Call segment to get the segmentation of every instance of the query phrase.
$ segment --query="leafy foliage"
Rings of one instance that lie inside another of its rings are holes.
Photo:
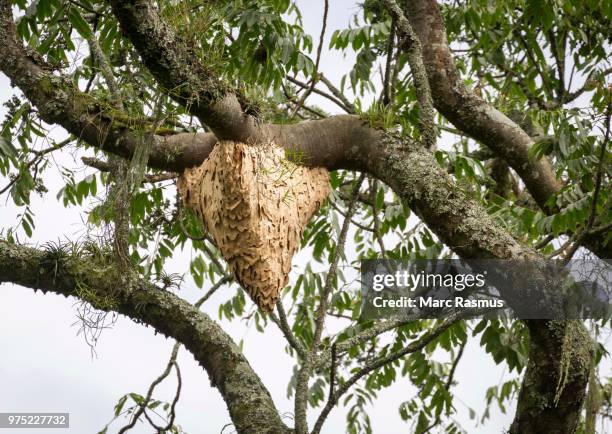
[[[463,80],[485,99],[512,117],[518,112],[535,141],[530,158],[549,158],[564,187],[550,202],[555,211],[548,215],[535,208],[525,191],[514,191],[503,197],[495,193],[496,180],[490,170],[490,155],[484,157],[478,144],[454,130],[440,118],[446,145],[435,151],[438,162],[513,235],[534,246],[549,236],[573,239],[610,223],[610,151],[605,124],[610,115],[611,97],[607,48],[611,43],[612,2],[560,0],[469,1],[444,3],[445,22]],[[334,281],[329,313],[337,323],[337,331],[324,339],[323,346],[329,349],[376,325],[357,321],[361,298],[357,280],[359,260],[381,256],[396,259],[436,258],[451,254],[387,186],[369,178],[360,189],[350,231],[350,248],[338,252],[338,238],[356,179],[354,172],[338,171],[331,174],[334,191],[327,206],[308,224],[302,240],[304,258],[284,292],[284,303],[295,340],[306,349],[313,342],[316,325],[315,314],[331,260],[339,252],[342,261]],[[164,1],[158,2],[164,18],[207,64],[244,96],[247,111],[251,106],[260,121],[295,122],[288,109],[297,89],[287,76],[318,80],[312,55],[315,48],[312,37],[305,32],[299,8],[290,0]],[[463,431],[455,419],[459,404],[452,391],[454,362],[469,339],[475,339],[496,364],[503,364],[514,377],[486,391],[486,409],[479,419],[487,419],[492,403],[504,412],[518,388],[517,376],[526,368],[526,330],[517,323],[485,320],[457,323],[424,348],[370,373],[343,397],[348,433],[369,433],[373,430],[368,411],[380,392],[396,383],[411,384],[419,391],[412,397],[400,396],[399,416],[417,432],[440,427],[450,434]],[[122,33],[106,2],[97,0],[17,0],[12,3],[21,12],[16,29],[35,55],[64,73],[93,98],[111,108],[115,96],[101,73],[102,59],[96,59],[87,47],[87,40],[96,38],[113,72],[122,103],[125,127],[145,137],[159,100],[159,87]],[[48,195],[84,213],[90,230],[110,243],[109,227],[114,223],[107,196],[115,182],[113,173],[59,163],[51,156],[70,151],[104,160],[106,153],[89,148],[76,136],[57,142],[34,108],[17,94],[6,102],[7,114],[0,128],[0,174],[7,183],[1,190],[21,211],[15,226],[3,228],[8,239],[34,234],[36,218],[30,204],[32,194]],[[403,134],[417,135],[418,113],[415,85],[404,54],[398,50],[391,18],[373,1],[366,1],[347,28],[334,30],[327,48],[339,55],[351,52],[356,60],[340,80],[339,91],[351,97],[359,115],[376,128],[398,129]],[[227,267],[193,215],[179,206],[173,179],[156,182],[138,182],[129,198],[131,260],[138,275],[161,282],[168,290],[180,285],[182,277],[165,275],[164,263],[181,249],[192,251],[188,274],[198,288],[205,288],[227,275]],[[402,348],[435,325],[433,321],[417,321],[350,347],[339,366],[320,365],[307,396],[312,407],[325,405],[332,368],[338,385],[343,383],[374,355],[384,356]],[[270,326],[270,317],[258,311],[238,287],[218,307],[219,319],[246,320],[262,333]],[[166,134],[204,130],[182,107],[169,100],[160,105],[164,117],[156,131]],[[144,397],[128,393],[115,406],[115,416],[134,410]],[[65,184],[58,192],[47,192],[45,176],[56,169]],[[148,403],[150,410],[167,405],[155,400]],[[294,394],[295,378],[288,383],[288,395]],[[547,255],[555,251],[553,243],[542,248]],[[287,345],[287,352],[297,358],[295,349]],[[145,175],[160,175],[159,171],[148,169]]]

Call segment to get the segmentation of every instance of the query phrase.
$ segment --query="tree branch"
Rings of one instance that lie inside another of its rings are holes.
[[[40,117],[47,123],[60,125],[78,139],[103,150],[123,157],[130,158],[141,139],[142,132],[134,131],[129,124],[130,118],[117,110],[106,106],[89,95],[78,90],[67,76],[55,74],[22,44],[16,33],[10,2],[4,0],[0,2],[0,42],[3,47],[3,54],[0,58],[0,69],[10,78],[12,85],[18,86],[29,100],[38,108]],[[213,134],[180,133],[169,136],[153,135],[149,162],[149,166],[177,172],[204,160],[217,140]]]
[[[279,328],[285,337],[289,344],[296,352],[301,360],[304,360],[307,356],[307,352],[301,344],[296,338],[289,325],[284,307],[281,300],[279,300],[276,305],[278,314],[278,318],[272,311],[269,315],[271,319]]]
[[[94,168],[102,172],[111,172],[111,165],[107,162],[96,158],[88,157],[82,157],[81,159],[83,163],[87,166]],[[143,182],[150,183],[155,183],[168,180],[176,179],[178,176],[178,174],[173,172],[166,172],[168,173],[146,174],[144,175]]]
[[[319,75],[321,82],[325,85],[335,98],[337,98],[342,104],[346,112],[350,114],[356,114],[355,104],[348,100],[348,99],[326,76],[321,73]]]
[[[154,390],[162,381],[168,377],[173,366],[175,366],[178,374],[178,365],[176,364],[176,360],[180,346],[180,345],[177,341],[173,347],[170,358],[162,374],[152,382],[148,389],[146,396],[143,402],[138,406],[138,410],[133,414],[129,423],[121,428],[118,432],[118,434],[123,434],[132,429],[143,414],[146,414],[147,407],[152,398]],[[180,395],[180,379],[179,381],[178,391],[172,404],[171,417],[172,420],[167,429],[168,429],[173,425],[174,415],[174,409]]]
[[[457,128],[485,145],[511,166],[524,182],[528,190],[540,208],[548,214],[555,213],[555,209],[547,204],[548,200],[560,191],[561,186],[548,159],[533,160],[529,155],[529,150],[534,143],[533,139],[519,125],[475,94],[467,89],[461,78],[448,45],[445,27],[440,9],[436,0],[416,0],[404,3],[404,10],[422,45],[423,60],[425,65],[435,107]],[[612,254],[612,246],[603,244],[600,240],[594,240],[585,246],[601,258],[609,258]]]
[[[124,34],[132,43],[140,55],[143,62],[157,80],[175,100],[205,124],[209,126],[217,138],[245,141],[258,135],[257,123],[255,118],[244,113],[234,89],[223,82],[213,70],[202,62],[193,48],[176,36],[170,26],[164,22],[155,3],[148,0],[113,0],[109,2]]]
[[[433,149],[436,142],[436,134],[434,118],[435,112],[432,100],[431,92],[423,60],[421,43],[414,32],[410,23],[405,16],[402,10],[395,0],[383,0],[384,5],[397,24],[397,29],[403,38],[400,43],[400,47],[407,53],[409,65],[414,79],[420,111],[419,112],[419,126],[425,148]]]
[[[143,280],[134,279],[131,289],[116,286],[118,272],[112,260],[107,258],[102,252],[92,253],[83,250],[73,254],[55,249],[39,249],[13,244],[0,240],[0,282],[10,282],[25,287],[83,299],[98,309],[107,311],[111,310],[153,327],[162,334],[172,337],[184,345],[207,372],[213,385],[218,389],[227,404],[232,421],[240,432],[257,434],[290,432],[282,422],[269,393],[238,347],[220,327],[205,314],[184,300]]]
[[[467,343],[467,339],[465,343],[460,344],[460,346],[456,356],[455,356],[450,369],[444,388],[448,393],[453,384],[455,373],[458,365],[464,353],[464,351]],[[440,413],[435,419],[421,434],[427,434],[442,421]]]
[[[445,27],[439,7],[435,0],[417,0],[405,3],[404,9],[409,20],[422,45],[423,57],[435,107],[460,130],[484,144],[505,160],[519,175],[540,207],[545,209],[547,200],[560,189],[561,185],[556,178],[549,162],[545,158],[535,162],[529,158],[528,152],[533,143],[530,137],[514,122],[465,87],[457,70],[446,37]]]
[[[47,148],[39,151],[32,151],[35,155],[25,166],[25,170],[30,170],[33,166],[37,167],[41,162],[44,156],[50,153],[54,152],[63,148],[70,144],[75,140],[71,137],[68,138]],[[22,176],[20,172],[13,178],[8,182],[6,186],[0,189],[0,195],[4,193],[10,189],[20,178]]]
[[[324,0],[324,8],[322,22],[322,26],[318,44],[316,57],[313,77],[312,77],[310,85],[306,90],[302,96],[297,103],[292,113],[291,117],[296,114],[305,102],[308,97],[312,92],[318,80],[319,68],[324,38],[327,26],[327,22],[329,9],[329,0]]]
[[[313,368],[316,363],[317,355],[321,341],[326,316],[329,297],[335,282],[340,255],[343,250],[351,221],[350,220],[354,212],[359,194],[359,189],[365,178],[365,174],[362,174],[356,182],[353,189],[351,201],[349,203],[346,216],[342,226],[326,278],[324,287],[321,292],[318,310],[315,322],[315,328],[313,338],[310,349],[297,374],[295,404],[295,426],[297,434],[307,434],[308,430],[307,421],[307,404],[308,384]]]
[[[497,259],[540,258],[534,251],[520,244],[442,170],[431,153],[404,137],[369,127],[366,122],[355,116],[338,116],[294,125],[261,125],[251,138],[267,137],[299,156],[302,164],[364,171],[386,183],[428,225],[438,238],[463,258]],[[116,311],[148,324],[182,342],[204,366],[228,403],[237,428],[245,432],[267,432],[257,423],[277,426],[282,433],[284,428],[266,390],[236,347],[215,323],[176,296],[139,282],[131,292],[119,290]],[[415,0],[408,17],[423,46],[423,54],[434,101],[439,110],[461,129],[490,146],[518,172],[541,205],[555,191],[556,179],[550,177],[550,168],[545,161],[531,162],[526,155],[532,139],[512,121],[465,90],[452,63],[438,7],[432,0]],[[54,75],[28,54],[16,35],[9,0],[0,2],[0,41],[4,50],[0,67],[37,107],[44,121],[61,125],[77,137],[108,152],[128,157],[141,138],[91,97],[78,91],[67,78]],[[590,357],[581,353],[589,336],[574,331],[565,323],[530,321],[530,357],[535,369],[521,391],[524,396],[538,394],[546,406],[531,406],[529,398],[521,403],[515,421],[519,430],[531,420],[562,421],[569,427],[574,426],[584,396],[585,372],[582,360]],[[77,260],[75,269],[62,270],[61,278],[43,264],[50,259],[42,251],[1,243],[0,248],[0,280],[77,296],[77,282],[85,282],[103,301],[118,280],[71,257],[68,266]],[[218,140],[213,134],[177,134],[168,138],[154,136],[150,160],[150,166],[175,171],[201,163]],[[220,92],[221,103],[205,96],[196,102],[214,131],[223,133],[226,122],[236,123],[236,131],[230,137],[241,139],[251,122],[235,109],[239,105],[235,96]],[[126,33],[135,32],[131,39],[163,33],[168,27],[153,20],[136,29],[129,29],[130,20],[158,14],[148,3],[114,1],[114,6]],[[577,351],[567,368],[567,392],[557,404],[555,385],[561,370],[559,352],[568,333],[574,333]],[[173,60],[163,58],[174,54],[172,45],[163,45],[161,53],[143,52],[151,44],[141,39],[141,55],[146,62],[187,60],[179,50]],[[189,91],[207,92],[194,84],[206,84],[196,67],[196,73],[179,93],[187,98]],[[157,76],[163,73],[163,65],[150,65]],[[229,116],[219,120],[214,117],[227,111]],[[547,375],[536,375],[542,365]],[[152,35],[140,33],[148,28]],[[160,24],[159,28],[149,28],[152,24]],[[42,268],[42,273],[31,273]]]
[[[435,328],[430,330],[418,339],[402,349],[376,359],[368,363],[362,368],[355,373],[346,381],[340,385],[335,393],[330,397],[315,423],[314,427],[311,434],[319,434],[325,420],[338,401],[355,383],[368,374],[385,365],[401,358],[411,353],[419,351],[439,336],[449,327],[456,323],[457,318],[450,318]]]
[[[334,95],[328,93],[315,87],[311,91],[327,99],[335,104],[348,113],[354,114],[354,110],[350,108],[350,106],[345,105],[345,103]],[[309,85],[291,76],[286,76],[287,80],[303,89],[309,89]],[[325,79],[321,75],[320,80],[325,84]]]

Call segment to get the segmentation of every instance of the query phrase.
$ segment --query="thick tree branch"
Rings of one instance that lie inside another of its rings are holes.
[[[258,126],[255,118],[243,112],[240,102],[232,88],[223,82],[213,70],[200,61],[199,57],[192,47],[181,40],[160,16],[156,3],[148,0],[113,0],[109,2],[124,34],[132,43],[141,56],[143,62],[159,82],[173,98],[209,127],[219,139],[231,139],[245,142],[258,136]]]
[[[9,2],[2,0],[0,4],[0,41],[5,49],[5,55],[0,58],[0,68],[39,110],[42,119],[48,123],[61,125],[72,134],[90,145],[123,157],[130,158],[141,139],[142,131],[134,131],[116,110],[110,111],[95,99],[75,88],[68,78],[51,73],[31,55],[19,40],[16,33]],[[338,169],[357,169],[379,152],[376,145],[381,132],[370,128],[356,116],[342,115],[316,121],[310,121],[292,125],[261,125],[249,140],[274,141],[288,150],[301,164],[326,167],[331,170]],[[217,141],[217,137],[210,133],[180,133],[169,136],[153,135],[148,166],[176,172],[203,163]],[[157,15],[156,11],[145,8],[144,12]],[[116,6],[129,15],[124,9],[128,6]]]
[[[76,89],[67,77],[59,76],[43,68],[28,52],[17,37],[9,4],[3,0],[0,4],[0,41],[5,49],[5,54],[0,59],[0,68],[39,110],[40,115],[45,122],[60,125],[76,137],[92,146],[129,159],[141,140],[142,132],[134,131],[116,110],[110,112],[92,97]],[[259,128],[259,139],[273,140],[288,149],[302,164],[327,167],[332,170],[340,168],[355,169],[361,157],[367,158],[369,152],[376,152],[375,147],[377,132],[368,128],[359,118],[352,116],[338,116],[316,121],[311,121],[293,125],[264,125]],[[218,140],[213,133],[180,133],[168,136],[153,135],[149,159],[150,167],[179,172],[188,167],[200,164],[205,160]],[[367,144],[368,148],[361,147]]]
[[[560,184],[556,178],[549,162],[544,159],[535,162],[529,158],[528,151],[533,144],[531,138],[514,122],[465,87],[457,70],[447,42],[445,28],[440,10],[436,0],[417,0],[405,2],[405,10],[409,20],[422,45],[423,57],[435,107],[459,129],[487,146],[507,161],[523,180],[536,201],[542,208],[546,208],[546,201],[560,189]]]
[[[563,434],[574,434],[579,420],[590,372],[592,353],[592,342],[584,325],[579,321],[527,321],[530,337],[529,360],[517,401],[517,408],[514,420],[509,430],[509,434],[535,434],[543,432],[542,427],[548,432]]]
[[[272,139],[298,157],[301,163],[366,172],[388,184],[396,193],[432,230],[441,240],[463,258],[496,259],[538,258],[536,253],[517,242],[474,200],[466,194],[438,164],[431,153],[406,138],[374,129],[356,116],[338,116],[326,119],[285,126],[265,125],[246,138],[253,140]],[[230,407],[230,412],[240,432],[266,432],[259,423],[284,429],[265,389],[235,346],[217,325],[190,305],[171,294],[157,289],[137,285],[131,293],[119,290],[116,310],[172,336],[184,344],[206,368]],[[526,154],[532,140],[516,124],[466,91],[459,79],[447,47],[441,18],[435,1],[411,1],[408,16],[423,45],[423,54],[434,101],[440,110],[461,129],[487,144],[514,167],[541,205],[555,190],[556,182],[545,162],[530,162]],[[121,156],[130,156],[140,138],[139,134],[119,122],[93,99],[75,89],[67,79],[48,72],[24,48],[15,33],[9,1],[1,0],[0,5],[0,41],[4,49],[0,67],[37,107],[46,122],[58,124],[88,143]],[[521,396],[540,395],[536,406],[531,399],[520,403],[515,423],[519,432],[533,420],[561,420],[571,429],[575,425],[584,396],[590,361],[585,349],[588,339],[577,325],[577,333],[564,323],[530,321],[528,325],[531,333],[530,358],[538,369],[527,371]],[[0,245],[0,281],[11,281],[21,285],[74,296],[79,280],[95,290],[94,294],[104,297],[116,281],[73,258],[68,262],[69,270],[57,275],[44,265],[47,258],[43,251],[4,244]],[[154,136],[150,160],[151,166],[174,171],[201,163],[207,156],[217,139],[213,134],[187,134],[168,137]],[[227,138],[225,127],[236,124],[236,131],[228,137],[242,139],[249,130],[250,121],[245,119],[234,96],[221,100],[220,108],[204,93],[196,103],[202,110],[202,115],[220,137]],[[142,2],[113,3],[123,27],[134,19],[158,12]],[[576,343],[567,368],[561,365],[559,354],[569,332]],[[131,37],[134,43],[138,35],[152,39],[161,31],[165,36],[166,26],[149,28],[151,22],[138,29],[124,29],[126,33],[148,31]],[[183,61],[183,53],[171,54],[171,43],[154,56],[165,61]],[[206,92],[207,76],[199,76],[185,86],[186,90]],[[550,388],[564,371],[567,381],[562,395]],[[153,72],[162,84],[163,65],[152,65]],[[153,54],[144,52],[147,46],[138,48],[146,63],[154,61]],[[215,117],[229,106],[231,113],[221,121]],[[535,375],[543,365],[548,376]],[[180,56],[173,59],[164,59],[164,54]]]
[[[537,204],[547,213],[552,213],[556,210],[546,202],[561,189],[561,184],[556,178],[550,162],[545,158],[536,161],[529,156],[529,150],[534,143],[533,139],[515,122],[466,88],[457,69],[447,41],[445,28],[441,12],[436,0],[404,1],[404,9],[409,20],[422,45],[422,52],[435,107],[460,130],[487,146],[498,156],[502,158],[513,168],[523,181]],[[585,246],[602,258],[609,258],[612,254],[612,246],[603,244],[599,239]]]
[[[47,123],[60,125],[76,137],[92,146],[123,157],[130,158],[141,139],[142,131],[134,131],[116,110],[110,111],[98,101],[74,87],[69,79],[52,73],[32,57],[17,37],[9,3],[3,0],[0,4],[0,42],[5,50],[4,56],[0,57],[0,68],[39,110],[42,119]],[[376,143],[380,132],[370,128],[356,116],[343,115],[315,121],[310,121],[292,125],[261,125],[253,139],[272,140],[286,148],[301,164],[326,167],[331,170],[342,168],[355,169],[377,152]],[[169,136],[153,135],[149,159],[149,167],[177,172],[202,163],[207,157],[218,140],[213,133],[179,133]]]
[[[240,433],[267,434],[290,432],[282,422],[269,393],[238,347],[224,331],[211,319],[188,302],[143,280],[135,280],[130,290],[115,286],[119,280],[116,275],[118,271],[111,260],[105,260],[103,254],[88,254],[84,252],[73,255],[52,249],[44,250],[13,244],[0,240],[0,283],[9,282],[25,287],[83,299],[99,310],[112,310],[127,316],[134,320],[151,326],[165,335],[172,337],[184,345],[207,372],[213,385],[219,390],[227,405],[234,424]]]
[[[472,199],[467,196],[434,161],[432,155],[414,145],[391,151],[372,168],[375,175],[390,186],[429,226],[441,240],[464,259],[477,258],[519,259],[520,258],[538,260],[538,255],[515,240],[503,229]],[[547,421],[546,426],[556,427],[550,432],[572,433],[577,425],[587,383],[590,364],[590,339],[582,323],[526,320],[530,335],[529,357],[530,363],[523,384],[512,432],[524,434],[542,432],[535,428],[536,420]],[[561,393],[549,385],[558,384],[560,377],[564,383]]]
[[[47,123],[60,125],[77,138],[105,151],[127,158],[131,157],[141,138],[143,131],[136,131],[130,125],[131,119],[125,119],[122,113],[104,105],[91,96],[78,90],[68,77],[55,74],[32,52],[23,46],[16,33],[9,1],[4,0],[0,2],[0,42],[3,48],[3,54],[0,58],[0,69],[10,78],[12,85],[18,86],[25,95],[38,109],[40,117]],[[217,140],[213,134],[180,133],[169,136],[153,135],[149,163],[151,167],[174,171],[179,171],[204,160]]]
[[[436,141],[436,132],[434,119],[435,113],[429,84],[423,60],[421,43],[415,34],[410,23],[405,16],[402,10],[395,0],[383,0],[383,3],[392,17],[402,38],[400,42],[400,46],[407,54],[409,63],[417,93],[417,97],[419,104],[419,126],[423,139],[424,145],[428,148],[432,149],[435,145]]]

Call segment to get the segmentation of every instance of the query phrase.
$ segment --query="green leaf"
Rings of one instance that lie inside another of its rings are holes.
[[[128,393],[129,396],[136,404],[141,405],[145,402],[145,398],[141,395],[136,393]]]
[[[17,156],[17,151],[10,141],[1,136],[0,137],[0,151],[6,156],[12,158]]]
[[[70,22],[81,36],[86,39],[91,39],[93,35],[92,31],[89,25],[81,15],[78,9],[73,7],[69,10],[68,14],[68,18]]]
[[[29,223],[24,219],[23,221],[22,219],[22,226],[28,237],[31,237],[33,232],[32,233],[32,229]]]
[[[114,414],[115,416],[119,416],[121,413],[126,401],[127,401],[128,396],[126,395],[125,395],[121,397],[116,405],[115,404],[114,410]]]

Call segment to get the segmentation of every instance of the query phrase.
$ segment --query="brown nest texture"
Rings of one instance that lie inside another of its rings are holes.
[[[213,237],[222,255],[230,266],[236,278],[260,308],[270,312],[279,298],[282,288],[287,284],[293,256],[299,248],[302,232],[313,215],[318,211],[330,192],[328,171],[323,168],[311,168],[300,166],[287,160],[283,149],[271,143],[266,145],[251,145],[230,141],[220,141],[202,165],[185,170],[178,180],[178,189],[185,205],[193,210],[202,222],[206,231]]]

